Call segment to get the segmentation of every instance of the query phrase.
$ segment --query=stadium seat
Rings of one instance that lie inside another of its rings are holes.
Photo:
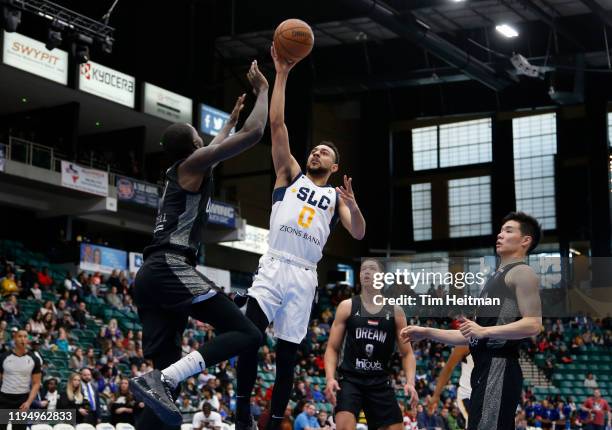
[[[36,424],[31,426],[31,430],[53,430],[53,427],[47,424]]]
[[[75,427],[69,424],[61,423],[53,426],[53,430],[75,430]]]
[[[75,430],[95,430],[95,428],[93,425],[85,423],[80,423],[82,424],[77,424]]]
[[[112,424],[108,423],[101,423],[96,426],[96,430],[115,430],[115,428]]]
[[[126,423],[119,423],[115,426],[115,430],[135,430],[134,426],[132,424]]]

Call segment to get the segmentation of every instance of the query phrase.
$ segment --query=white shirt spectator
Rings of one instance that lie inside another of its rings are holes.
[[[594,375],[590,375],[593,377],[589,379],[587,376],[584,381],[584,387],[589,388],[597,388],[598,386],[597,380],[596,380]]]
[[[199,386],[203,386],[207,384],[210,379],[216,379],[215,375],[214,375],[207,373],[200,373],[202,374],[198,375],[197,381]]]
[[[199,406],[200,410],[202,406],[204,403],[209,403],[213,409],[218,411],[220,407],[220,402],[216,394],[212,396],[211,399],[204,399],[200,404]]]
[[[192,425],[194,429],[221,429],[223,426],[221,416],[218,412],[211,411],[207,418],[202,411],[195,414],[193,420]]]

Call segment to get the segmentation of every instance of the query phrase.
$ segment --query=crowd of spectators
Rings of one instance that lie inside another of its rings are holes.
[[[58,408],[68,405],[78,411],[78,422],[96,422],[104,418],[113,423],[132,422],[144,405],[135,401],[129,390],[128,378],[151,371],[151,363],[143,357],[142,332],[138,330],[122,330],[114,318],[100,324],[94,343],[86,347],[78,343],[73,329],[85,329],[93,318],[88,299],[94,297],[105,300],[106,307],[136,313],[132,298],[133,276],[116,270],[108,276],[97,273],[72,275],[68,272],[63,280],[53,280],[46,270],[27,266],[18,274],[11,265],[0,266],[0,283],[3,299],[0,309],[0,348],[11,348],[10,328],[23,327],[29,334],[32,348],[43,360],[43,371],[52,365],[43,359],[48,351],[63,351],[69,355],[67,366],[73,372],[67,380],[61,381],[56,377],[44,377],[44,386],[39,396],[38,407]],[[285,430],[314,426],[334,429],[331,407],[325,407],[324,384],[320,383],[325,376],[323,355],[337,304],[350,296],[354,291],[343,284],[330,289],[319,289],[319,305],[314,307],[306,339],[299,346],[295,382],[283,426]],[[407,430],[426,428],[459,429],[465,425],[456,403],[456,386],[450,383],[442,393],[440,405],[433,409],[430,404],[437,376],[444,366],[449,348],[433,341],[422,341],[412,346],[418,363],[416,387],[421,402],[414,410],[409,408],[407,400],[399,395],[398,402],[404,414],[404,425]],[[175,404],[193,421],[194,427],[221,428],[232,422],[235,409],[236,362],[233,358],[190,378],[183,385]],[[542,334],[525,342],[523,348],[529,353],[545,353],[547,366],[552,370],[559,363],[564,363],[585,344],[612,346],[610,319],[601,321],[588,318],[577,318],[567,321],[545,321]],[[517,415],[517,429],[537,424],[545,428],[554,421],[558,426],[567,421],[575,428],[589,420],[590,414],[570,398],[538,398],[527,388]],[[276,363],[272,326],[268,330],[265,344],[259,351],[259,374],[251,402],[251,410],[261,428],[265,427]],[[191,319],[182,340],[182,354],[186,355],[214,336],[214,327]],[[41,305],[26,321],[22,317],[18,299],[36,299]],[[409,323],[447,328],[451,320],[409,316]],[[406,381],[398,356],[394,356],[392,378],[399,394]],[[563,339],[563,331],[577,327],[581,329],[569,345]],[[592,373],[585,377],[584,386],[589,389],[597,388],[597,379]],[[360,417],[360,426],[366,425],[364,419]],[[599,401],[593,397],[591,407]]]

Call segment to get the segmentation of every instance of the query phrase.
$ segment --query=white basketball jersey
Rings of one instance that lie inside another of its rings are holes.
[[[321,187],[316,185],[305,175],[300,173],[287,187],[279,187],[273,191],[273,203],[270,221],[269,246],[274,250],[291,255],[315,264],[322,258],[322,251],[328,238],[331,229],[337,222],[338,199],[335,188],[329,185]]]
[[[465,357],[465,361],[462,360],[461,365],[461,373],[459,381],[459,386],[458,393],[460,398],[470,398],[472,389],[471,388],[471,374],[474,367],[473,359],[471,354],[469,354]]]

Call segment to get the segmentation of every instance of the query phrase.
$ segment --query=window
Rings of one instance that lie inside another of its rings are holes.
[[[431,183],[423,183],[421,184],[413,184],[411,188],[412,198],[412,208],[413,236],[415,241],[431,240],[432,236],[432,223],[431,200]]]
[[[440,167],[446,167],[492,162],[492,143],[491,118],[467,121],[435,126],[412,129],[413,154],[413,167],[414,171],[432,169]]]
[[[542,225],[544,229],[556,229],[555,187],[554,182],[554,156],[556,152],[556,115],[552,113],[513,119],[513,128],[514,167],[515,179],[516,209],[527,213],[537,218]]]
[[[450,124],[440,126],[440,167],[445,167],[483,163],[492,161],[492,142],[491,119],[476,120]]]
[[[437,126],[429,127],[414,129],[412,131],[413,157],[413,170],[424,170],[438,167],[437,148]]]
[[[475,236],[491,234],[491,185],[490,176],[483,176],[461,179],[449,180],[448,184],[449,202],[449,224],[450,230],[449,234],[451,238],[458,237]]]

